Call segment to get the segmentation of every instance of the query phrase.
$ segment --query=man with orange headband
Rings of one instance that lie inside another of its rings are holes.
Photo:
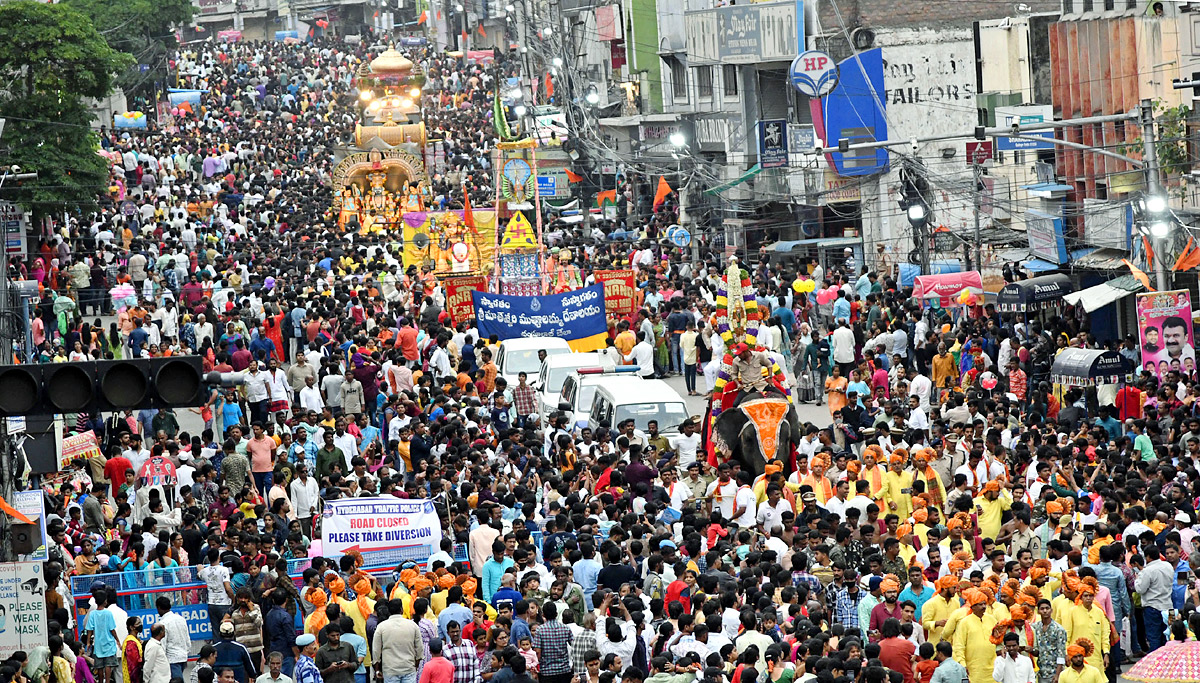
[[[901,520],[907,520],[911,515],[913,507],[912,501],[914,473],[906,469],[908,465],[908,452],[902,448],[897,448],[889,458],[889,468],[884,477],[881,495],[890,513],[897,514]]]
[[[1113,627],[1104,611],[1094,601],[1099,588],[1098,580],[1090,576],[1077,581],[1077,594],[1076,603],[1065,610],[1065,617],[1061,624],[1067,629],[1068,640],[1075,644],[1084,639],[1092,643],[1093,649],[1087,656],[1087,663],[1103,672],[1107,668],[1110,648],[1110,639]]]
[[[992,479],[983,486],[981,495],[975,498],[975,506],[977,514],[979,531],[983,537],[995,539],[999,535],[1004,512],[1011,510],[1013,501],[1011,494],[1000,479]]]
[[[1095,654],[1093,644],[1084,638],[1078,641],[1074,641],[1066,647],[1066,654],[1069,666],[1062,671],[1058,679],[1058,683],[1107,683],[1103,672],[1088,662],[1088,658]]]
[[[898,598],[901,588],[897,577],[892,574],[888,574],[881,583],[879,588],[884,600],[873,607],[870,613],[870,619],[868,627],[869,634],[873,642],[878,642],[880,638],[879,633],[882,625],[888,618],[893,618],[899,621],[903,615],[903,611],[898,602]]]
[[[942,632],[951,613],[960,608],[961,602],[957,596],[958,584],[958,579],[952,575],[948,574],[936,580],[936,594],[923,604],[921,610],[921,621],[928,641],[935,642],[942,639]]]
[[[970,683],[995,683],[992,678],[996,653],[996,649],[990,639],[996,620],[988,614],[988,596],[981,590],[974,587],[963,591],[963,597],[970,611],[958,624],[953,635],[954,656],[967,670]]]

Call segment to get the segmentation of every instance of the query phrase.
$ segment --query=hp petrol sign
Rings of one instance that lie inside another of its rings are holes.
[[[814,50],[805,52],[796,57],[791,64],[789,71],[790,80],[794,87],[801,93],[809,97],[821,97],[831,92],[838,82],[837,66],[833,59],[826,53]]]

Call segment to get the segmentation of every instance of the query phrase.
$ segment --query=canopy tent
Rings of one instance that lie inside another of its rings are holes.
[[[928,275],[919,275],[914,278],[914,298],[923,299],[941,299],[942,306],[949,306],[962,292],[966,291],[979,296],[983,295],[982,277],[979,271],[967,271],[965,272]]]
[[[1051,369],[1051,382],[1069,386],[1094,386],[1098,384],[1114,384],[1126,381],[1132,370],[1127,360],[1116,351],[1073,348],[1066,348],[1056,356]]]
[[[1074,305],[1082,304],[1085,310],[1090,313],[1127,296],[1141,292],[1145,290],[1144,285],[1131,275],[1125,275],[1082,290],[1065,294],[1062,298],[1068,303]]]
[[[929,265],[929,274],[936,275],[959,273],[964,270],[962,262],[956,259],[947,259],[945,260],[932,260]],[[914,287],[916,277],[923,274],[921,266],[903,262],[898,264],[900,276],[899,282],[900,288],[909,288]]]
[[[1075,290],[1066,274],[1052,274],[1006,284],[997,296],[997,309],[1001,312],[1026,312],[1060,305],[1064,296]]]

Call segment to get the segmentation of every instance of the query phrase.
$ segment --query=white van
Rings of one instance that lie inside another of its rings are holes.
[[[648,422],[655,419],[658,424],[658,432],[668,436],[678,435],[681,423],[688,418],[687,406],[683,398],[663,380],[653,379],[638,379],[627,377],[605,377],[597,383],[587,425],[595,432],[602,421],[607,421],[612,429],[629,419],[634,419],[636,429],[646,431]]]
[[[588,420],[598,384],[603,380],[615,377],[642,380],[636,373],[639,366],[621,366],[615,367],[595,366],[575,369],[564,379],[561,390],[555,399],[556,403],[552,405],[547,405],[543,420],[560,405],[569,405],[567,412],[567,428],[576,435],[588,424]]]
[[[531,383],[538,390],[537,407],[543,425],[547,416],[556,410],[559,402],[559,395],[565,380],[575,369],[591,366],[599,367],[602,363],[603,355],[599,353],[573,353],[548,356],[542,365],[537,378],[531,378]]]
[[[510,389],[518,385],[518,373],[526,372],[528,382],[534,382],[539,374],[542,362],[538,357],[538,351],[544,350],[548,358],[555,355],[570,354],[571,350],[566,340],[560,338],[544,337],[532,337],[528,338],[515,338],[502,341],[496,352],[495,362],[498,370],[498,376],[504,377]]]

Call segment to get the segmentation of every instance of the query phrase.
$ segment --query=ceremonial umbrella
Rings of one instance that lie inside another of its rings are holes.
[[[1179,683],[1191,681],[1200,681],[1200,641],[1177,641],[1173,640],[1148,654],[1134,665],[1123,675],[1125,679],[1147,683]]]

